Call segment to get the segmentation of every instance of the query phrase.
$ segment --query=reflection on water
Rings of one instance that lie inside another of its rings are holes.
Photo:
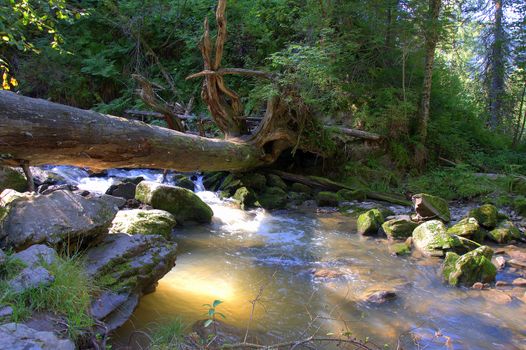
[[[145,330],[150,326],[178,316],[190,324],[205,317],[203,304],[219,299],[224,301],[217,310],[226,315],[228,324],[245,329],[251,313],[251,302],[263,286],[264,290],[250,328],[268,335],[268,342],[295,339],[304,333],[311,334],[320,326],[318,334],[339,333],[346,329],[361,339],[368,337],[378,345],[388,344],[395,350],[399,337],[405,349],[444,349],[451,345],[453,349],[526,349],[526,305],[517,299],[510,300],[495,291],[483,291],[447,287],[443,285],[438,275],[440,260],[390,256],[386,240],[368,238],[355,234],[355,221],[343,214],[287,211],[270,213],[263,210],[244,211],[237,209],[233,203],[221,200],[213,193],[203,191],[197,194],[214,209],[213,224],[176,228],[174,238],[180,248],[175,268],[160,281],[156,291],[143,297],[132,318],[114,337],[119,342],[125,343],[134,329]],[[395,290],[397,299],[381,305],[366,304],[363,297],[371,290]],[[113,179],[88,180],[72,170],[72,178],[93,190],[105,191]],[[130,173],[116,171],[110,176],[123,177],[140,175],[154,181],[161,181],[162,173],[153,171]],[[329,270],[336,278],[314,278],[313,270]],[[202,183],[198,180],[195,187],[202,190]],[[516,295],[525,294],[522,288]],[[513,277],[502,276],[506,281]]]
[[[218,308],[226,315],[228,324],[244,329],[250,316],[251,304],[263,284],[264,288],[262,303],[258,305],[251,329],[269,334],[269,341],[288,339],[298,336],[306,330],[312,318],[317,317],[315,327],[322,326],[318,334],[339,333],[345,329],[362,338],[368,337],[381,345],[388,343],[394,349],[399,337],[413,329],[413,335],[402,337],[406,348],[417,348],[414,342],[421,342],[429,349],[444,349],[450,342],[455,349],[526,349],[526,309],[520,301],[515,300],[505,305],[500,305],[480,295],[485,292],[445,287],[438,278],[439,260],[422,260],[390,256],[386,241],[362,237],[354,233],[355,224],[352,219],[340,213],[320,214],[309,212],[280,212],[271,214],[262,210],[246,212],[236,209],[231,203],[220,201],[213,193],[203,192],[199,195],[212,206],[215,216],[212,225],[176,228],[175,241],[180,245],[177,266],[161,280],[155,293],[144,296],[132,319],[117,334],[123,339],[135,329],[179,315],[189,323],[205,318],[203,304],[219,298],[225,302]],[[372,289],[396,290],[398,298],[391,302],[374,306],[363,302],[363,294]],[[311,272],[316,269],[329,269],[340,273],[340,277],[331,279],[316,279]]]

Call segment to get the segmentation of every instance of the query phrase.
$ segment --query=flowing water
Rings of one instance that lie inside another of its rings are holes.
[[[204,191],[198,181],[196,188],[198,195],[213,208],[213,224],[175,228],[174,238],[179,250],[176,265],[159,283],[156,291],[143,297],[133,316],[117,333],[115,338],[124,342],[135,329],[147,330],[154,325],[178,317],[189,324],[206,317],[203,305],[219,298],[223,303],[217,309],[225,315],[227,323],[244,330],[251,317],[250,331],[264,336],[262,341],[273,342],[300,338],[315,332],[319,335],[346,332],[363,339],[367,337],[376,344],[396,349],[399,338],[406,349],[526,349],[526,304],[516,298],[510,302],[498,292],[446,287],[439,278],[440,260],[411,257],[395,257],[390,254],[387,241],[362,237],[355,232],[355,221],[344,213],[291,210],[270,212],[261,209],[249,211],[238,210],[233,203],[219,199],[214,193]],[[364,295],[371,290],[396,290],[397,296],[395,300],[379,305],[364,302]],[[83,178],[77,174],[75,180],[85,189],[102,191],[112,183],[112,178]],[[113,176],[142,176],[159,181],[163,176],[155,171],[114,172]],[[318,278],[312,273],[322,269],[338,276],[329,278]],[[517,276],[505,272],[496,278],[508,280]],[[260,293],[253,315],[251,301]],[[511,291],[522,297],[524,288]]]

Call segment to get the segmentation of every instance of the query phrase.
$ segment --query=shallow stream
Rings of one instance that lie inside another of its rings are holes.
[[[179,317],[189,324],[206,317],[203,305],[219,298],[223,303],[217,309],[227,316],[225,322],[241,329],[243,334],[251,315],[252,301],[261,292],[250,326],[251,333],[263,335],[265,343],[302,338],[306,335],[348,332],[361,339],[367,338],[381,347],[388,343],[390,349],[396,349],[398,341],[407,349],[526,349],[526,304],[516,298],[509,300],[497,292],[447,287],[441,281],[439,275],[440,260],[422,258],[414,256],[402,257],[391,256],[387,240],[362,237],[355,232],[355,223],[351,216],[334,211],[296,210],[269,212],[261,209],[249,211],[238,210],[233,203],[219,199],[214,193],[204,191],[197,182],[198,195],[213,208],[213,224],[177,228],[173,233],[179,249],[176,265],[159,283],[156,291],[143,297],[133,316],[115,335],[116,343],[125,343],[134,330],[147,330],[169,319]],[[70,177],[83,189],[102,192],[112,183],[112,178],[90,178],[75,170]],[[396,299],[382,304],[372,304],[364,301],[364,295],[370,290],[396,290]],[[112,171],[111,176],[143,176],[151,180],[161,181],[163,175],[154,171]],[[518,276],[503,272],[496,279],[509,280]],[[526,289],[517,288],[511,291],[521,297]]]

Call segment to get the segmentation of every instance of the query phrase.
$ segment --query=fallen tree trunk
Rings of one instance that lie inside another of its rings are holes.
[[[314,176],[306,176],[284,172],[285,171],[273,170],[273,173],[288,181],[298,182],[309,186],[323,190],[336,191],[343,189],[351,190],[355,190],[357,189],[345,184],[330,180],[326,178]],[[383,201],[404,206],[410,206],[413,204],[402,196],[394,194],[369,191],[365,191],[366,198]]]
[[[244,170],[263,165],[270,161],[261,147],[252,142],[244,142],[235,139],[227,140],[211,139],[187,134],[134,121],[58,104],[44,100],[26,97],[5,91],[0,91],[0,162],[10,165],[19,165],[27,162],[33,166],[45,164],[70,165],[100,169],[121,167],[130,168],[148,168],[171,169],[182,171]]]

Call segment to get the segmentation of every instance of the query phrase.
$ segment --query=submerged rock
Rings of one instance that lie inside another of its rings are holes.
[[[417,223],[411,220],[408,216],[407,218],[398,218],[392,219],[387,221],[382,224],[382,228],[386,234],[388,238],[393,239],[405,239],[412,236],[413,231],[418,225]]]
[[[143,203],[151,205],[153,208],[167,211],[174,216],[178,223],[184,223],[190,221],[195,221],[201,223],[208,223],[212,220],[213,213],[212,209],[195,194],[190,190],[179,187],[173,186],[147,181],[141,181],[137,187],[136,192],[136,199]]]
[[[175,264],[177,244],[166,241],[161,235],[129,235],[120,233],[105,236],[103,241],[97,246],[86,250],[86,270],[88,275],[101,283],[104,290],[112,293],[102,294],[92,305],[92,311],[105,321],[114,329],[123,324],[131,315],[138,303],[139,298],[143,293],[151,292],[156,282],[172,269]]]
[[[414,230],[412,235],[414,247],[427,256],[444,256],[444,251],[463,246],[457,237],[449,235],[443,222],[438,220],[432,220],[423,223]]]
[[[27,188],[27,181],[24,175],[18,171],[9,167],[0,167],[0,193],[6,189],[12,189],[19,192],[24,192]]]
[[[318,206],[320,206],[337,207],[341,199],[338,195],[337,193],[325,191],[322,191],[318,193],[316,198]]]
[[[384,220],[382,213],[377,209],[371,209],[364,213],[359,216],[357,220],[357,229],[359,234],[366,235],[373,235],[377,233],[381,226]]]
[[[488,238],[496,242],[501,244],[508,243],[513,240],[519,239],[523,236],[521,232],[510,220],[504,220],[499,223],[495,229],[491,230],[488,234]]]
[[[389,246],[389,250],[390,250],[392,254],[399,256],[411,254],[411,249],[409,245],[404,242],[405,243],[396,243]]]
[[[481,206],[470,211],[467,216],[470,217],[474,217],[478,222],[482,226],[488,229],[492,229],[496,227],[498,219],[498,212],[497,208],[493,205],[489,204],[485,204]]]
[[[494,281],[497,271],[491,260],[493,254],[493,250],[486,246],[482,246],[461,256],[453,252],[448,252],[442,266],[442,273],[446,282],[454,286],[460,285],[471,286],[476,282],[487,283]]]
[[[276,209],[282,209],[286,207],[287,201],[287,193],[278,187],[267,187],[264,192],[257,196],[259,202],[262,207],[269,210]]]
[[[6,324],[0,325],[0,336],[2,349],[17,350],[75,350],[75,344],[69,339],[63,339],[58,337],[55,333],[47,331],[38,331],[23,324],[17,323],[10,323]]]
[[[167,211],[154,209],[152,210],[133,209],[131,210],[123,210],[118,212],[113,221],[110,229],[110,233],[144,234],[158,234],[163,236],[168,239],[171,238],[172,231],[176,224],[176,220],[174,216]]]
[[[372,291],[366,292],[366,294],[364,298],[365,302],[375,304],[381,304],[394,300],[397,296],[396,291],[392,290],[380,290],[376,291]]]
[[[101,234],[106,233],[118,209],[106,201],[98,198],[86,198],[68,191],[56,191],[48,195],[36,195],[32,194],[20,195],[13,194],[8,204],[2,207],[5,211],[4,216],[0,215],[0,239],[2,246],[20,249],[39,243],[45,243],[53,245],[64,243],[72,244],[76,242],[87,243]]]
[[[448,203],[443,199],[429,194],[421,193],[413,196],[412,199],[416,212],[419,218],[423,220],[427,220],[437,218],[448,223],[451,219]]]

